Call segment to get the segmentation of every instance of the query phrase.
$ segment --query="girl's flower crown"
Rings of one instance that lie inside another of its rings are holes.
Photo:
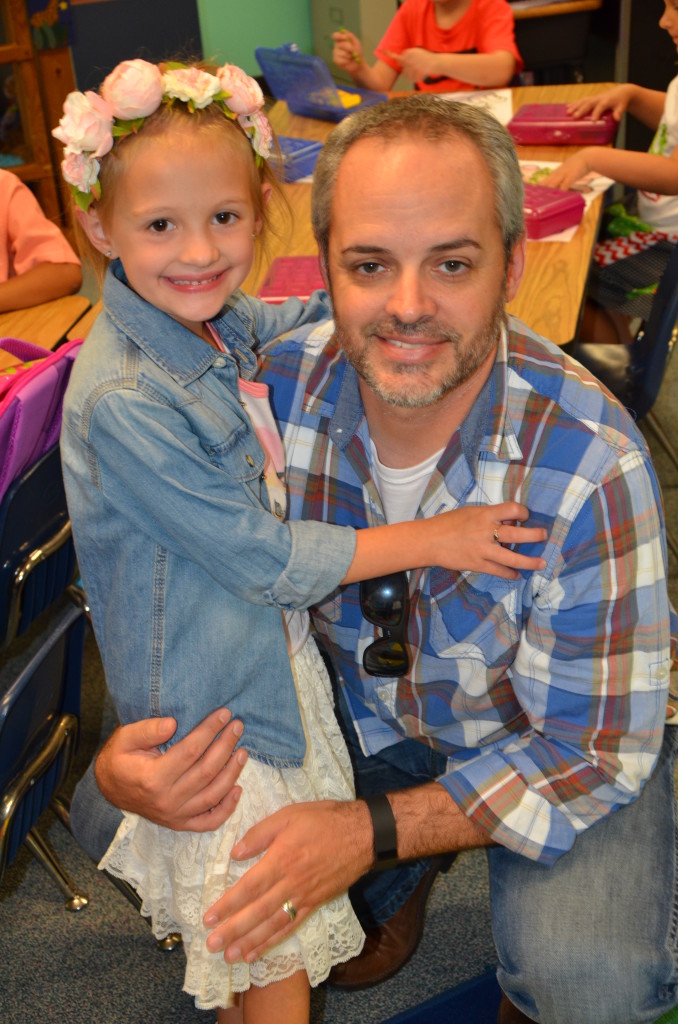
[[[237,66],[224,65],[211,74],[197,67],[173,63],[166,64],[162,72],[158,66],[140,59],[121,62],[104,80],[100,92],[72,92],[66,97],[63,116],[52,134],[65,145],[62,173],[79,207],[86,211],[92,201],[101,198],[101,185],[99,181],[100,159],[111,150],[114,141],[138,132],[146,119],[164,103],[171,105],[177,100],[185,103],[191,113],[215,103],[227,118],[237,121],[250,141],[259,164],[271,154],[272,132],[266,116],[262,113],[263,95],[258,83]]]

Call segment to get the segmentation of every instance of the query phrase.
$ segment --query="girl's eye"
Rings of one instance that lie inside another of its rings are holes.
[[[229,211],[220,211],[215,215],[215,219],[218,224],[223,225],[229,224],[233,222],[237,219],[235,214]]]
[[[155,233],[161,233],[165,232],[170,229],[170,221],[166,219],[158,219],[150,224],[150,230]]]

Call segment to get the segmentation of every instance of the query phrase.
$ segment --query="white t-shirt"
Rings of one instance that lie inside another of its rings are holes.
[[[638,217],[651,224],[654,228],[671,232],[678,232],[678,195],[667,196],[638,190]],[[678,143],[678,76],[669,83],[662,118],[649,150],[649,152],[669,157]]]

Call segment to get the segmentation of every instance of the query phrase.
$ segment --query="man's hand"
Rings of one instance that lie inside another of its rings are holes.
[[[160,825],[179,831],[207,832],[217,828],[226,821],[237,804],[242,790],[235,784],[248,755],[245,750],[233,751],[243,731],[242,721],[232,721],[228,709],[219,709],[211,714],[190,733],[163,753],[157,747],[167,742],[176,730],[176,722],[170,718],[152,718],[118,728],[100,751],[95,764],[95,774],[100,790],[109,801],[122,809],[140,814]]]
[[[373,827],[367,806],[363,802],[319,801],[292,805],[278,811],[249,830],[231,852],[234,859],[245,860],[263,853],[263,857],[206,912],[204,919],[205,926],[214,929],[206,942],[210,952],[224,951],[224,959],[230,963],[240,960],[251,962],[305,919],[315,908],[344,891],[373,865]],[[282,906],[288,900],[297,911],[294,925]]]

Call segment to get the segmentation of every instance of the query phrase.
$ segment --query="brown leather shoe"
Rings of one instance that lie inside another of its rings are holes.
[[[505,994],[503,993],[498,1013],[497,1024],[534,1024],[533,1020],[518,1010]]]
[[[390,919],[381,925],[366,930],[366,938],[362,953],[346,963],[336,965],[330,972],[328,982],[331,986],[347,990],[358,990],[378,984],[391,977],[408,962],[418,947],[424,929],[426,903],[437,874],[441,871],[447,871],[455,858],[456,854],[434,856],[430,867],[406,902]]]

